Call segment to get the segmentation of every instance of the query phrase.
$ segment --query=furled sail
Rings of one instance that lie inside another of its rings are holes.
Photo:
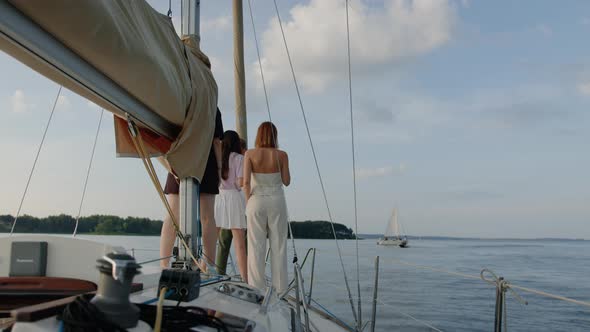
[[[131,115],[143,129],[152,154],[163,154],[174,172],[180,177],[193,177],[201,179],[211,147],[217,103],[217,86],[209,68],[209,60],[199,49],[197,40],[189,37],[183,41],[177,35],[169,18],[157,12],[142,0],[129,1],[125,0],[96,1],[92,0],[0,0],[0,49],[47,77],[114,113],[120,118],[116,122],[117,153],[124,156],[137,156],[126,131],[124,117]],[[72,53],[81,59],[81,65],[90,65],[90,69],[96,70],[123,93],[102,94],[100,87],[108,84],[87,84],[83,76],[86,72],[58,57],[46,56],[56,48],[55,44],[65,48],[65,53]],[[8,9],[13,10],[32,22],[58,42],[50,45],[40,45],[44,40],[35,40],[32,33],[15,33],[26,20],[11,20]],[[134,113],[127,109],[124,105],[134,105],[146,111]],[[121,95],[128,95],[130,102],[123,104]]]

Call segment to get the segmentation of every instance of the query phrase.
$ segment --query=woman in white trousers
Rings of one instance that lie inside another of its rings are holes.
[[[286,247],[288,231],[288,222],[287,209],[283,187],[290,185],[290,176],[287,153],[278,149],[277,128],[270,122],[264,122],[259,126],[256,138],[255,148],[247,151],[244,158],[244,190],[246,197],[246,212],[248,232],[248,281],[250,285],[264,292],[266,290],[265,273],[266,239],[270,241],[272,286],[279,293],[286,291],[288,286],[287,269],[287,251]]]

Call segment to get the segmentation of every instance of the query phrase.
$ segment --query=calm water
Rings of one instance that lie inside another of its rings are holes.
[[[411,248],[403,249],[377,246],[374,240],[359,241],[360,273],[363,314],[363,320],[370,319],[372,289],[374,277],[374,256],[381,256],[378,300],[388,304],[378,306],[377,317],[377,330],[429,331],[429,328],[402,314],[407,313],[444,331],[493,331],[495,292],[494,288],[479,280],[471,280],[398,264],[395,259],[478,276],[482,268],[487,267],[516,285],[538,289],[590,302],[590,241],[560,241],[464,240],[415,240],[410,243]],[[590,309],[577,305],[524,293],[520,293],[530,304],[525,306],[515,301],[511,295],[507,296],[508,330],[513,331],[590,331]],[[322,240],[297,240],[296,245],[301,260],[309,247],[318,248],[312,297],[351,324],[353,320],[334,241]],[[139,261],[156,257],[159,237],[109,236],[83,236],[93,239],[130,248],[147,249],[135,251]],[[344,261],[354,295],[356,291],[355,241],[341,241]],[[307,289],[309,284],[310,265],[306,265],[303,270]]]

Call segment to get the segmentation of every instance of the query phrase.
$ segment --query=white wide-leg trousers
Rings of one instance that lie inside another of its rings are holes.
[[[267,236],[270,243],[271,275],[272,285],[279,294],[287,290],[288,285],[287,262],[287,253],[286,248],[288,232],[288,221],[285,197],[281,195],[264,196],[260,195],[252,195],[247,203],[246,212],[247,219],[248,253],[248,280],[250,285],[264,292],[266,291],[265,272],[265,263]]]

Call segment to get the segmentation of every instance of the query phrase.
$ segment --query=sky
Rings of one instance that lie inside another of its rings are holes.
[[[358,214],[358,233],[382,233],[393,208],[398,208],[400,221],[406,233],[420,235],[491,237],[561,237],[590,239],[590,129],[590,45],[584,41],[590,32],[590,1],[471,1],[351,0],[349,5],[354,130],[355,136]],[[340,0],[278,0],[278,4],[333,219],[354,229],[353,179],[346,46],[345,2]],[[267,81],[272,117],[278,127],[280,147],[289,153],[293,183],[286,191],[291,220],[324,220],[328,217],[272,1],[252,1],[255,24],[260,44],[262,66]],[[37,216],[77,213],[100,111],[97,107],[69,91],[62,92],[21,212]],[[58,86],[7,55],[0,52],[0,149],[4,152],[0,162],[0,215],[16,213]],[[81,215],[102,214],[163,218],[164,210],[139,159],[115,159],[112,115],[105,112]],[[201,1],[201,47],[211,59],[219,90],[219,102],[225,129],[234,129],[234,106],[231,1]],[[243,1],[249,142],[253,142],[258,123],[268,120],[247,1]],[[168,11],[168,0],[152,0],[148,2],[162,14]],[[179,2],[173,2],[173,22],[179,30]],[[165,180],[165,172],[159,168],[160,179]]]

